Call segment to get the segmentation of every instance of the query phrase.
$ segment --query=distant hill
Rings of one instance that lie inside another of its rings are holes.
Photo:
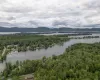
[[[0,32],[95,32],[93,31],[97,32],[95,31],[100,31],[100,28],[90,28],[92,29],[86,28],[82,29],[76,28],[63,28],[65,27],[59,28],[49,28],[45,27],[31,28],[20,28],[16,27],[10,28],[0,27]]]

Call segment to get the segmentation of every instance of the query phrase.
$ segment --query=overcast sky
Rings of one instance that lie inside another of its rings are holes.
[[[40,26],[55,27],[82,27],[84,25],[100,24],[100,0],[0,0],[0,26],[11,27],[36,27]]]

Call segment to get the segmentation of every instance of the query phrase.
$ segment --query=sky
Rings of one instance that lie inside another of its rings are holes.
[[[49,27],[53,27],[57,28],[62,27],[69,27],[73,28],[77,27],[80,28],[85,26],[90,25],[100,24],[100,0],[0,0],[0,26],[9,27],[34,27],[32,28],[39,27],[44,27],[42,26]]]

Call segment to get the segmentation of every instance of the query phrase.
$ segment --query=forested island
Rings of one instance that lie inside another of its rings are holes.
[[[29,74],[30,74],[30,73],[34,75],[34,80],[100,80],[100,43],[89,44],[85,44],[79,43],[81,44],[76,44],[70,47],[65,50],[64,54],[57,56],[53,55],[53,56],[48,58],[44,57],[40,60],[27,60],[23,62],[16,62],[16,64],[12,65],[14,64],[8,63],[6,65],[6,69],[3,71],[2,76],[4,76],[6,80],[6,78],[12,78],[12,80],[23,80],[23,76],[21,75]]]
[[[30,50],[31,51],[35,51],[37,49],[42,49],[43,48],[48,49],[46,48],[51,47],[56,44],[61,44],[66,41],[69,40],[68,36],[66,35],[55,35],[47,36],[41,35],[27,34],[14,34],[10,35],[1,35],[0,38],[0,59],[3,63],[3,59],[4,61],[6,59],[6,55],[12,51],[24,52]]]
[[[100,36],[77,36],[79,37],[75,36],[73,38],[73,36],[69,38],[74,39],[85,39],[96,38],[100,38]]]

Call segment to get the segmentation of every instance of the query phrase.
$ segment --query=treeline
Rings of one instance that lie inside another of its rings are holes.
[[[23,62],[18,62],[17,60],[16,64],[12,65],[11,63],[7,63],[6,66],[6,68],[2,74],[5,78],[8,77],[14,77],[12,78],[17,77],[17,79],[19,75],[19,80],[20,80],[20,76],[25,74],[34,73],[34,80],[100,80],[100,43],[96,43],[94,44],[77,44],[72,46],[65,50],[64,54],[57,56],[53,55],[53,56],[48,58],[44,57],[40,60],[31,60],[33,61],[28,60]]]
[[[70,37],[73,39],[84,39],[88,38],[86,39],[90,38],[88,39],[93,38],[100,38],[100,36],[86,36],[80,37],[82,36],[78,37],[77,36],[75,37]]]
[[[38,47],[44,45],[44,46],[49,45],[60,42],[67,40],[68,40],[68,39],[66,35],[62,35],[58,36],[57,35],[47,36],[40,35],[28,34],[15,34],[13,35],[9,35],[5,36],[4,34],[4,36],[0,36],[0,50],[3,50],[4,46],[7,47],[8,47],[8,46],[12,48],[13,47],[15,46],[13,45],[17,45],[19,47],[25,47],[34,45]]]

